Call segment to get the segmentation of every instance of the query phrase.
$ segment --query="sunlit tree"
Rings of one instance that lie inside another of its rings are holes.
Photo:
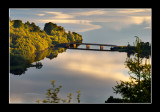
[[[22,21],[20,20],[11,20],[10,18],[9,22],[10,32],[9,36],[10,36],[9,42],[10,42],[9,50],[10,48],[10,54],[12,54],[12,56],[20,56],[24,57],[24,59],[28,60],[34,60],[35,53],[37,53],[45,50],[50,48],[54,48],[55,45],[62,43],[67,43],[77,41],[81,38],[79,38],[75,39],[73,34],[70,33],[70,37],[68,39],[68,33],[66,33],[63,27],[59,26],[56,25],[58,24],[52,23],[50,22],[45,24],[44,30],[41,30],[39,26],[38,26],[33,22],[30,23],[28,20],[26,23],[22,23]],[[56,55],[54,55],[50,57],[54,57]],[[77,33],[76,35],[78,35]],[[30,61],[32,62],[34,61]]]

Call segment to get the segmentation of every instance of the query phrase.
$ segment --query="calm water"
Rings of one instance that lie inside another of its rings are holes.
[[[112,52],[91,51],[73,50],[68,49],[67,51],[62,53],[58,54],[58,57],[51,60],[47,58],[40,61],[43,65],[42,69],[37,69],[33,67],[29,68],[25,73],[19,76],[10,74],[10,102],[18,102],[29,103],[34,102],[39,99],[44,99],[45,97],[46,89],[51,88],[50,84],[51,80],[55,80],[57,86],[62,85],[63,86],[61,90],[60,95],[62,98],[67,96],[69,93],[73,93],[73,102],[76,102],[76,91],[79,90],[81,91],[81,103],[103,103],[111,95],[118,97],[121,97],[118,95],[116,96],[113,92],[112,87],[116,85],[116,81],[123,80],[128,80],[128,69],[124,65],[127,56],[126,53]]]
[[[80,97],[81,103],[104,103],[107,98],[111,95],[115,97],[122,97],[119,95],[114,94],[112,88],[116,85],[116,81],[122,80],[124,81],[129,79],[128,70],[125,66],[124,63],[127,57],[127,53],[113,52],[87,51],[83,50],[75,50],[67,49],[66,52],[59,53],[57,57],[51,60],[49,58],[45,58],[39,61],[44,65],[41,69],[37,69],[34,67],[27,68],[24,74],[20,75],[14,75],[10,73],[10,103],[33,103],[37,100],[41,100],[45,98],[45,94],[47,89],[51,88],[51,80],[55,80],[55,84],[58,86],[61,85],[63,86],[59,94],[61,98],[66,98],[69,93],[73,93],[73,98],[72,103],[76,102],[76,91],[79,90],[82,92]],[[13,19],[20,19],[24,22],[29,21],[33,21],[43,29],[45,22],[55,22],[59,25],[64,27],[67,31],[69,30],[77,32],[83,36],[83,42],[94,43],[108,44],[121,45],[127,45],[128,41],[132,46],[135,40],[135,36],[139,36],[142,41],[147,42],[151,42],[151,9],[67,9],[61,9],[10,9],[10,17]],[[91,48],[95,48],[99,49],[99,47],[91,46]],[[86,46],[78,46],[83,48]]]

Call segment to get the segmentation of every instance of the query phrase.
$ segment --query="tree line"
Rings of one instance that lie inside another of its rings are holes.
[[[9,48],[10,52],[10,55],[11,59],[14,55],[15,56],[23,58],[23,62],[28,61],[31,57],[32,59],[32,54],[42,51],[43,51],[49,48],[53,48],[56,45],[62,43],[77,42],[82,41],[82,35],[79,34],[75,32],[71,32],[71,31],[66,32],[64,28],[60,26],[57,26],[57,24],[51,22],[47,23],[45,23],[44,28],[44,30],[43,30],[33,22],[31,23],[28,21],[24,23],[23,24],[22,20],[11,20],[10,18],[9,22],[10,32],[9,36],[10,36],[9,42],[10,40],[10,44]]]
[[[127,52],[127,56],[130,57],[130,56],[135,54],[136,52],[137,54],[136,45],[133,43],[135,45],[131,46],[128,42],[128,45],[126,46],[115,46],[111,48],[112,51]],[[139,43],[141,44],[140,49],[141,50],[140,54],[139,54],[141,58],[149,58],[149,57],[151,54],[151,46],[149,42],[144,42],[140,41]],[[134,37],[139,38],[137,36]]]

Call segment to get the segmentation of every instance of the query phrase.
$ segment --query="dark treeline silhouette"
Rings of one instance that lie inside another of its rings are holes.
[[[132,46],[129,44],[126,46],[116,46],[111,48],[112,51],[127,52],[127,56],[130,57],[130,56],[135,54],[136,52],[137,54],[136,46]],[[140,48],[141,50],[140,57],[143,58],[149,58],[149,57],[151,54],[151,44],[150,46],[149,42],[140,42],[141,46]]]

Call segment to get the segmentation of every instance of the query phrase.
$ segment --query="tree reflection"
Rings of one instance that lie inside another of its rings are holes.
[[[28,55],[27,53],[27,58],[25,57],[23,57],[19,55],[14,55],[10,54],[10,73],[14,74],[15,75],[20,75],[25,74],[25,73],[28,69],[26,68],[35,67],[37,69],[41,69],[43,66],[44,65],[40,62],[39,61],[45,58],[53,59],[57,57],[59,52],[60,53],[67,51],[66,50],[65,48],[56,48],[52,49],[47,49],[43,51]],[[34,64],[32,63],[37,62]]]
[[[42,67],[43,66],[41,62],[36,62],[36,64],[34,66],[32,63],[30,67],[36,67],[36,69],[41,69]]]
[[[18,67],[20,68],[14,68],[12,69],[11,67],[10,72],[11,73],[15,75],[20,75],[25,74],[25,71],[27,71],[27,67]]]

